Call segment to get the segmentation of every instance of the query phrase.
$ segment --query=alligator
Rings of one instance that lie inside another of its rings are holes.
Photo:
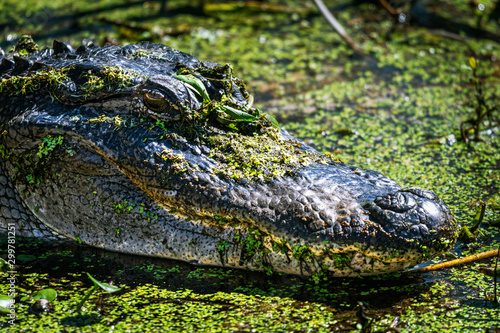
[[[26,36],[7,54],[1,54],[0,75],[0,222],[3,233],[26,237],[64,237],[92,246],[118,252],[175,259],[197,264],[320,277],[373,275],[405,270],[452,248],[456,239],[456,222],[449,208],[431,191],[416,187],[405,188],[378,172],[347,165],[327,154],[321,153],[282,129],[274,118],[255,107],[243,81],[234,76],[231,66],[204,61],[161,44],[144,42],[123,46],[89,44],[75,49],[68,44],[55,40],[52,48],[40,48]]]

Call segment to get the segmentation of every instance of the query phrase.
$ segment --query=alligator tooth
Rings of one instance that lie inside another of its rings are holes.
[[[15,65],[12,74],[15,75],[19,74],[27,70],[31,67],[31,63],[28,59],[16,56],[13,56],[14,61]]]
[[[1,63],[0,66],[0,75],[2,75],[6,73],[11,70],[14,66],[14,62],[12,60],[5,58],[3,58]]]
[[[58,40],[54,40],[53,45],[54,54],[73,53],[75,53],[75,50],[68,44],[62,42]]]

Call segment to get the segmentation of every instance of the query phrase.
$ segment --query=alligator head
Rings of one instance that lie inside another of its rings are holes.
[[[15,225],[18,234],[32,236],[56,233],[90,245],[115,251],[183,260],[194,263],[306,275],[325,274],[336,276],[370,275],[404,269],[449,249],[455,242],[456,227],[449,209],[430,191],[418,188],[403,189],[395,182],[377,172],[349,166],[316,151],[279,128],[275,120],[251,105],[252,99],[242,82],[233,76],[230,66],[200,61],[192,56],[159,44],[140,43],[135,45],[98,47],[93,45],[76,49],[56,41],[53,48],[30,52],[26,56],[5,55],[0,66],[0,157],[0,220],[3,230]]]

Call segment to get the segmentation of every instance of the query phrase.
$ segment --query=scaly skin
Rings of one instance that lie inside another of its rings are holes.
[[[55,42],[53,50],[46,49],[16,58],[6,54],[0,67],[2,78],[0,97],[0,223],[3,230],[15,225],[17,235],[32,236],[62,235],[90,245],[121,252],[169,258],[202,264],[305,275],[324,274],[335,276],[372,275],[405,269],[453,247],[456,236],[456,227],[449,208],[430,191],[417,188],[403,189],[395,182],[375,171],[358,169],[328,158],[281,130],[274,128],[271,119],[250,106],[250,98],[241,82],[232,77],[229,67],[220,67],[161,45],[144,43],[126,46],[82,47],[75,51],[66,44]],[[189,83],[177,77],[178,73],[195,75],[203,83],[211,102],[202,98]],[[255,118],[247,122],[223,112],[216,105],[245,112]]]

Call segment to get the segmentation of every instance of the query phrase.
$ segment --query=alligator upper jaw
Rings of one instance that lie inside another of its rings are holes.
[[[28,136],[36,133],[40,141],[48,135],[65,135],[79,145],[83,145],[115,164],[146,193],[155,188],[154,197],[170,206],[188,205],[199,211],[204,210],[215,216],[227,214],[236,219],[250,221],[264,230],[282,234],[290,240],[294,237],[308,241],[333,241],[343,244],[358,242],[370,245],[393,243],[395,248],[408,247],[408,240],[427,243],[442,233],[450,234],[454,227],[448,208],[432,192],[419,189],[402,190],[395,182],[375,171],[361,169],[338,163],[328,165],[316,164],[298,170],[289,176],[272,180],[264,184],[234,181],[213,173],[216,163],[186,141],[157,140],[166,133],[158,128],[124,127],[117,132],[112,124],[104,122],[96,124],[78,119],[97,119],[102,113],[102,107],[97,108],[86,106],[81,108],[67,107],[63,113],[59,107],[41,113],[24,115],[21,120],[30,124],[28,128],[21,126]],[[173,149],[192,164],[197,166],[199,170],[165,176],[162,155],[164,151]],[[49,123],[59,124],[55,128],[46,127]],[[289,133],[283,132],[284,138],[290,138]],[[172,190],[178,193],[174,198],[171,194]],[[303,149],[312,149],[303,144]]]

